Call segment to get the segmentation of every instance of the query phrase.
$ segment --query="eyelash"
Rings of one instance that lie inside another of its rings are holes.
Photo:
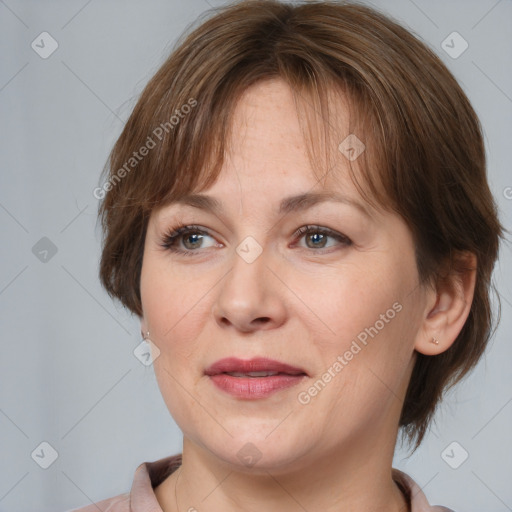
[[[207,230],[195,225],[187,225],[181,224],[176,226],[169,228],[163,236],[159,245],[164,249],[172,252],[190,256],[194,256],[200,250],[185,250],[176,248],[176,242],[182,236],[186,234],[196,234],[212,236]],[[334,238],[344,246],[348,246],[352,245],[352,241],[347,237],[328,228],[311,225],[307,225],[301,227],[294,232],[293,237],[301,239],[306,234],[316,233],[328,236]],[[323,248],[316,249],[307,247],[304,249],[320,253]]]

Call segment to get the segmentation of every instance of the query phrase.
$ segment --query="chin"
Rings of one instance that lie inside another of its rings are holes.
[[[293,432],[282,428],[279,433],[274,429],[283,418],[278,421],[244,421],[238,417],[237,422],[225,422],[226,428],[232,436],[224,432],[222,436],[205,437],[203,430],[195,441],[214,456],[231,466],[235,466],[237,471],[249,472],[255,474],[260,473],[285,471],[291,468],[297,469],[297,462],[301,459],[315,446],[315,442],[310,442],[300,433],[302,429],[294,427]]]

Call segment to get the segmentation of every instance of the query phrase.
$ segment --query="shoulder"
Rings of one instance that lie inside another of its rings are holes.
[[[109,498],[93,504],[77,509],[73,509],[68,512],[130,512],[130,492],[113,497]]]
[[[66,512],[125,512],[153,510],[160,510],[158,507],[158,502],[154,493],[154,489],[174,471],[181,465],[181,454],[169,456],[152,462],[142,462],[136,469],[133,478],[132,485],[130,491],[123,493],[111,498],[105,499],[99,502],[93,503],[81,508],[76,508]]]
[[[446,507],[437,505],[435,506],[430,505],[426,496],[418,484],[414,481],[412,477],[405,473],[395,468],[392,469],[393,479],[404,489],[411,506],[411,512],[456,512],[451,509]]]

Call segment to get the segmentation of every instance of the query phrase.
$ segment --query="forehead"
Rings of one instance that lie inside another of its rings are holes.
[[[353,183],[348,177],[347,160],[337,147],[338,134],[344,128],[337,128],[345,123],[343,110],[338,104],[335,118],[336,128],[328,127],[331,143],[336,145],[331,152],[335,157],[329,163],[317,160],[312,161],[308,152],[308,142],[304,128],[312,128],[306,122],[313,122],[313,127],[321,127],[312,134],[321,135],[326,120],[320,117],[314,106],[306,100],[304,108],[309,109],[317,118],[312,120],[311,115],[305,117],[306,125],[300,123],[299,116],[305,112],[298,111],[291,88],[282,81],[274,80],[257,84],[246,91],[237,104],[233,114],[227,152],[219,175],[213,184],[206,189],[190,192],[174,202],[176,206],[182,205],[212,212],[219,216],[235,205],[236,211],[251,215],[266,208],[279,215],[302,211],[326,202],[352,206],[368,217],[372,217],[371,208],[362,200]],[[325,141],[316,141],[319,149]],[[315,170],[314,161],[319,164]]]
[[[359,180],[359,161],[350,161],[338,147],[349,135],[350,117],[355,112],[340,87],[333,92],[327,88],[327,102],[318,101],[318,95],[292,89],[283,79],[277,78],[258,82],[244,91],[233,107],[228,130],[224,139],[226,145],[219,174],[206,187],[203,183],[191,188],[182,188],[180,193],[169,196],[153,209],[153,213],[170,206],[189,205],[214,212],[233,208],[256,215],[264,209],[274,211],[298,211],[296,205],[319,203],[329,194],[343,198],[341,202],[359,204],[361,210],[373,217],[374,211],[382,209],[379,201],[374,202],[371,194],[367,195],[367,179]],[[205,194],[219,201],[206,204],[202,199],[190,201],[190,195]],[[357,187],[352,179],[352,174],[357,175]],[[293,202],[284,203],[293,197]]]
[[[227,145],[226,158],[219,182],[237,179],[242,175],[247,181],[258,182],[270,180],[275,186],[279,180],[285,181],[288,187],[301,183],[302,188],[315,185],[317,189],[338,187],[347,173],[349,161],[338,149],[340,142],[348,136],[348,111],[343,96],[330,97],[328,105],[329,112],[323,112],[320,105],[304,93],[295,91],[280,78],[257,83],[245,91],[237,103],[233,113]]]

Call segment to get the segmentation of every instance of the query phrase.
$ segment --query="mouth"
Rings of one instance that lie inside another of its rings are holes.
[[[249,377],[258,378],[272,376],[280,374],[289,375],[308,375],[302,368],[292,366],[275,360],[264,358],[256,358],[248,360],[244,360],[232,357],[219,360],[205,370],[206,375],[211,376],[221,374],[228,374],[235,377]]]
[[[205,370],[205,375],[209,377],[216,387],[229,395],[242,399],[261,399],[281,390],[289,388],[296,385],[308,376],[304,369],[274,360],[263,358],[257,358],[249,360],[244,360],[236,358],[226,358],[216,362]]]

